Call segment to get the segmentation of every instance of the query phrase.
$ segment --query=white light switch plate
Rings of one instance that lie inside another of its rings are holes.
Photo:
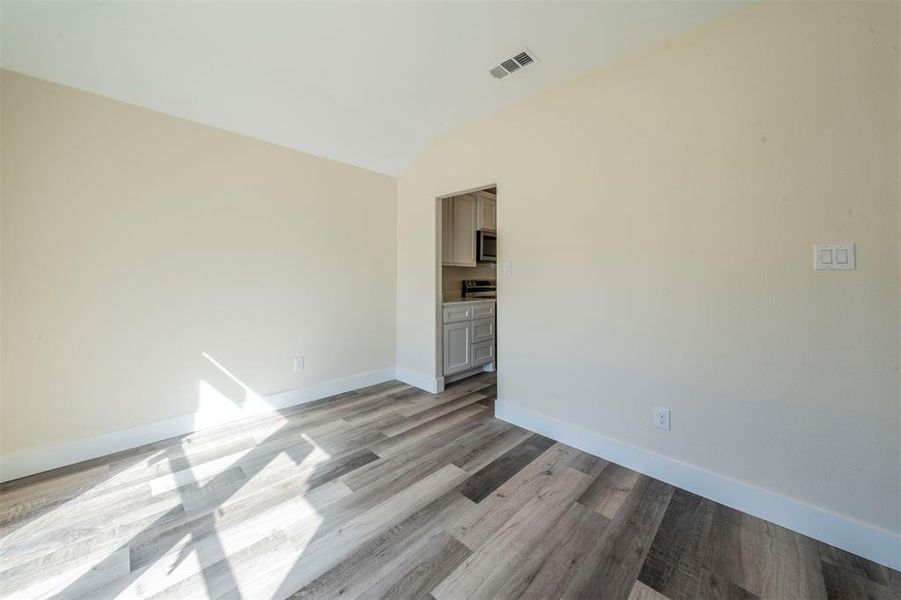
[[[818,244],[813,247],[814,270],[820,271],[829,270],[855,270],[856,266],[855,253],[855,248],[853,243],[834,243],[832,244]]]
[[[669,409],[661,407],[655,407],[654,419],[655,425],[658,429],[669,431],[671,429],[670,424],[670,416],[671,414]]]

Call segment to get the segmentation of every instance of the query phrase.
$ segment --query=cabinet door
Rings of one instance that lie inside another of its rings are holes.
[[[479,204],[478,217],[478,229],[496,230],[496,201],[480,194],[478,204]]]
[[[444,367],[444,375],[449,375],[472,368],[471,346],[472,342],[472,323],[467,321],[444,325],[443,355]]]
[[[442,201],[442,264],[453,264],[454,241],[453,198],[444,198]]]
[[[453,198],[453,264],[460,266],[470,266],[475,267],[477,263],[476,255],[477,200],[475,195],[470,194]]]

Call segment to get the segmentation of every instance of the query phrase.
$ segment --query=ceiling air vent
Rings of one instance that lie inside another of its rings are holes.
[[[513,57],[502,62],[488,72],[495,78],[500,79],[537,61],[535,57],[526,51],[522,51]]]
[[[519,64],[520,67],[524,67],[533,62],[533,58],[526,52],[522,52],[514,57],[512,60]]]
[[[520,65],[513,59],[509,59],[503,62],[502,62],[500,66],[510,73],[514,72],[520,68]]]

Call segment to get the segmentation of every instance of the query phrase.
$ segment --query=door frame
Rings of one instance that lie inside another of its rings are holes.
[[[434,301],[435,311],[436,351],[435,355],[436,361],[435,367],[437,386],[439,392],[444,390],[443,355],[443,273],[442,269],[443,249],[443,220],[442,201],[446,198],[483,191],[492,188],[496,190],[495,196],[499,196],[499,186],[495,183],[490,183],[438,196],[434,200],[436,241],[435,253],[436,285]],[[495,223],[495,231],[500,230],[499,223]]]

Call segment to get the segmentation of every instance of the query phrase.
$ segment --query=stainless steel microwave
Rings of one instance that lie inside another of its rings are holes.
[[[497,252],[496,247],[497,243],[495,231],[485,230],[477,230],[477,252],[478,262],[482,262],[497,263]]]

